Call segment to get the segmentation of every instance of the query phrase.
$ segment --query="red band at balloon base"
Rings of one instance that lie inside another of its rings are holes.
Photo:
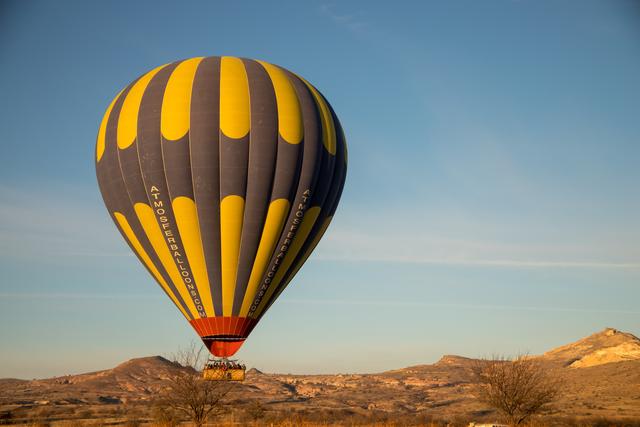
[[[257,320],[246,317],[224,316],[226,317],[216,317],[202,318],[191,320],[190,322],[205,344],[211,353],[218,357],[229,357],[236,353],[255,325]]]
[[[214,356],[219,357],[230,357],[234,355],[242,345],[244,343],[244,339],[236,341],[220,341],[212,339],[203,338],[203,341],[209,350]]]

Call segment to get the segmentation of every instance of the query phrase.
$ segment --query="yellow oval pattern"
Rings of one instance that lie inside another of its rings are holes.
[[[334,156],[336,153],[336,133],[332,115],[326,103],[323,98],[315,88],[315,87],[305,80],[306,79],[301,79],[311,91],[317,106],[320,112],[322,124],[323,143],[328,152]]]
[[[193,83],[196,71],[199,64],[203,58],[199,57],[186,60],[179,64],[172,73],[167,83],[163,99],[161,114],[161,132],[165,139],[174,141],[180,139],[186,135],[189,130],[190,122],[190,107]]]
[[[221,57],[220,82],[220,127],[222,132],[230,138],[239,139],[247,135],[250,128],[250,97],[248,80],[245,68],[243,62],[239,58],[231,57]]]
[[[124,149],[133,144],[137,136],[137,129],[138,115],[142,97],[151,79],[166,65],[162,65],[149,72],[143,76],[136,82],[128,93],[125,99],[118,119],[117,138],[117,144],[120,149]]]
[[[263,61],[258,61],[266,70],[273,84],[276,97],[278,116],[278,129],[279,133],[285,141],[291,144],[297,144],[301,142],[303,137],[303,124],[300,104],[297,95],[293,86],[284,72],[278,67]]]
[[[106,127],[113,108],[116,102],[122,93],[124,91],[120,91],[114,98],[111,102],[106,111],[101,122],[97,138],[96,149],[96,156],[98,163],[104,154],[106,142]]]

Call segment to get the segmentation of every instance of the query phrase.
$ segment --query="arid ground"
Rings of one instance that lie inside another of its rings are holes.
[[[472,370],[476,360],[458,356],[445,355],[436,363],[371,374],[303,375],[273,374],[250,370],[244,383],[234,385],[221,413],[211,421],[236,425],[280,423],[338,425],[370,424],[393,425],[427,424],[432,420],[453,425],[466,425],[471,421],[495,421],[499,415],[478,400],[479,388]],[[168,360],[158,356],[128,360],[112,369],[78,375],[36,380],[0,379],[0,423],[10,424],[69,425],[97,425],[120,424],[137,425],[154,422],[154,400],[166,386],[166,379],[179,368]],[[537,357],[552,374],[561,380],[562,388],[559,400],[537,420],[538,424],[573,425],[640,425],[640,340],[631,334],[609,328],[578,341],[549,351]]]

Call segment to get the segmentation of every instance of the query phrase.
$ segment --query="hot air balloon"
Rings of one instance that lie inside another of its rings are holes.
[[[134,253],[201,338],[213,356],[227,358],[235,354],[257,323],[290,282],[324,234],[336,210],[345,181],[347,159],[345,138],[338,118],[324,96],[306,80],[283,68],[262,61],[231,57],[199,57],[179,61],[158,67],[139,77],[120,92],[110,104],[99,127],[96,148],[96,167],[98,183],[107,209],[116,226]]]

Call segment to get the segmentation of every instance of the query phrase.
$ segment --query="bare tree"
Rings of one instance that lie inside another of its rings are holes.
[[[502,414],[509,425],[514,426],[523,424],[529,417],[542,411],[557,398],[560,388],[560,384],[557,379],[553,379],[539,360],[527,355],[519,355],[514,360],[501,356],[495,357],[491,360],[482,360],[473,368],[484,390],[480,397],[482,401],[496,409]]]
[[[160,407],[169,408],[179,413],[186,415],[195,426],[200,427],[206,422],[209,416],[222,411],[225,398],[234,385],[224,381],[209,381],[202,378],[201,371],[208,358],[207,350],[192,343],[188,350],[182,350],[173,356],[173,362],[180,367],[168,380],[168,386],[155,403]]]

